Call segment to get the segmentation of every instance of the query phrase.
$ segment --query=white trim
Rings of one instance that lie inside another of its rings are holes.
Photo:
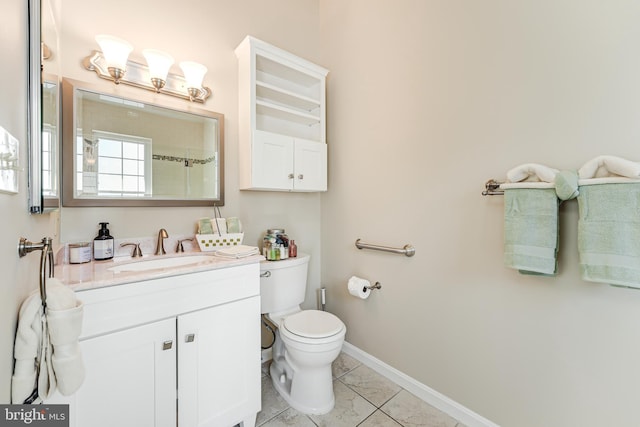
[[[429,404],[446,413],[469,427],[499,427],[498,425],[483,417],[435,390],[421,383],[351,344],[345,341],[342,348],[343,352],[361,362],[381,375],[396,383],[403,388]]]

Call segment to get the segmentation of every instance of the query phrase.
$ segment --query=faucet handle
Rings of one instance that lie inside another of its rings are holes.
[[[119,246],[121,247],[128,246],[134,246],[134,248],[131,256],[135,258],[136,257],[142,257],[142,252],[140,248],[140,244],[138,243],[123,243]]]
[[[194,237],[190,237],[192,238],[189,238],[178,240],[178,243],[176,248],[176,252],[179,253],[184,252],[183,242],[188,241],[193,241]]]

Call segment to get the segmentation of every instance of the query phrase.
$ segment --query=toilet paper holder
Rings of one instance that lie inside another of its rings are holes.
[[[363,292],[366,289],[372,290],[376,289],[380,290],[382,286],[381,286],[380,282],[375,282],[375,284],[374,285],[364,286],[363,288]]]

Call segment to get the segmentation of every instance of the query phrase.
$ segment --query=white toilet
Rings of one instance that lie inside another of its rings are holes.
[[[347,328],[340,319],[331,313],[317,310],[302,310],[299,305],[304,301],[306,286],[309,255],[300,253],[297,257],[279,261],[262,261],[261,266],[261,310],[276,327],[270,372],[274,387],[290,406],[303,413],[310,414],[325,414],[332,410],[335,402],[333,390],[331,365],[340,353]]]

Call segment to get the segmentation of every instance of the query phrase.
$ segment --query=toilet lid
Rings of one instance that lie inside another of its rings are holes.
[[[310,338],[322,338],[331,336],[339,333],[343,330],[344,326],[343,322],[333,314],[317,310],[305,310],[285,318],[283,324],[288,331],[298,336]]]

